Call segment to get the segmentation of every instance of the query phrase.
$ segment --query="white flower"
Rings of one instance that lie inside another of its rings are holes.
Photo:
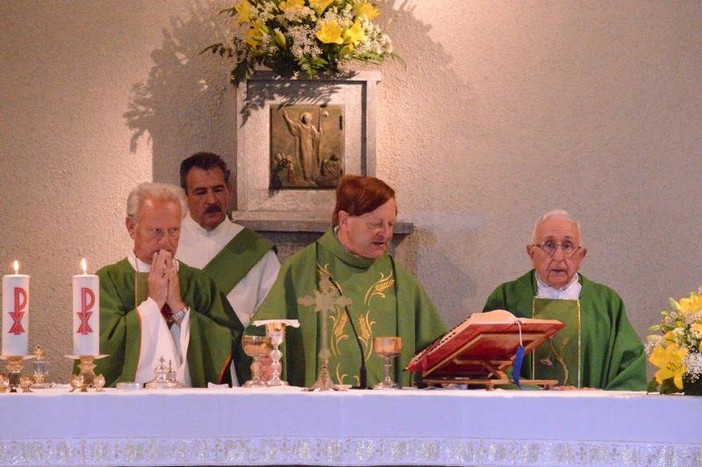
[[[280,0],[260,0],[246,3],[236,1],[236,8],[224,9],[232,18],[226,43],[211,45],[205,49],[229,57],[234,56],[237,62],[232,75],[236,84],[248,77],[256,65],[266,65],[285,77],[298,72],[305,72],[311,77],[321,73],[334,74],[343,63],[351,61],[379,62],[392,53],[392,44],[389,37],[380,31],[379,27],[365,16],[356,18],[353,10],[358,0],[336,0],[327,6],[319,18],[308,0],[300,7],[280,9]],[[364,33],[355,37],[366,37],[351,44],[317,38],[316,33],[322,25],[335,22],[345,35],[352,26],[358,30],[359,24]],[[273,31],[277,31],[278,41],[274,40]]]
[[[698,353],[694,353],[690,352],[685,358],[684,361],[686,368],[686,372],[690,375],[694,375],[698,377],[702,376],[702,354]]]

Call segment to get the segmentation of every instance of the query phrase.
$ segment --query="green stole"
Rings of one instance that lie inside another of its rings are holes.
[[[228,294],[239,282],[261,259],[269,250],[274,249],[273,243],[248,228],[243,228],[203,269],[213,280],[221,292]]]
[[[339,249],[331,252],[323,248],[319,249],[319,242],[314,243],[317,268],[317,288],[321,276],[326,275],[341,295],[351,299],[351,304],[345,307],[337,305],[335,311],[328,314],[329,364],[330,376],[335,383],[356,386],[360,384],[359,371],[362,357],[365,363],[369,386],[383,379],[383,360],[373,354],[373,341],[376,336],[399,336],[395,264],[389,254],[377,261],[356,257]],[[321,348],[322,333],[317,329],[317,349]],[[394,380],[399,374],[399,368],[395,367]],[[318,319],[317,327],[322,328]]]
[[[579,300],[567,299],[552,299],[535,297],[533,300],[532,317],[539,319],[555,319],[564,323],[565,327],[534,350],[531,365],[532,374],[534,379],[555,379],[561,385],[581,387],[582,379],[581,372],[582,336],[581,313]]]

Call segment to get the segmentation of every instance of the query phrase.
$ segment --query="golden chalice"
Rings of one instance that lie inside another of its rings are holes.
[[[373,389],[401,389],[398,385],[393,382],[391,375],[393,364],[392,359],[400,354],[402,347],[402,341],[401,337],[393,336],[387,337],[375,337],[373,346],[374,351],[379,357],[384,358],[384,380],[373,386]]]
[[[244,335],[243,338],[243,348],[245,353],[253,359],[251,366],[252,379],[243,384],[242,387],[267,387],[266,383],[260,379],[260,361],[261,357],[268,356],[273,349],[270,336]]]

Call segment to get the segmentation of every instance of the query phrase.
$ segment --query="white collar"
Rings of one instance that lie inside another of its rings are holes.
[[[550,286],[541,280],[537,272],[534,272],[537,282],[537,297],[541,298],[562,299],[570,299],[575,300],[579,298],[582,287],[579,281],[579,274],[576,273],[569,284],[559,289]]]

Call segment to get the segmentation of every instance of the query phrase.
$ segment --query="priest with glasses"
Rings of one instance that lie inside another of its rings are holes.
[[[535,379],[556,379],[561,388],[596,388],[612,390],[646,390],[646,365],[643,345],[627,318],[623,301],[615,291],[604,285],[591,281],[579,273],[579,267],[588,250],[582,246],[580,225],[567,211],[553,210],[544,215],[535,223],[531,243],[525,248],[534,268],[516,280],[500,285],[489,297],[483,311],[503,309],[525,318],[557,319],[566,325],[562,330],[527,356],[522,367],[522,376]]]

